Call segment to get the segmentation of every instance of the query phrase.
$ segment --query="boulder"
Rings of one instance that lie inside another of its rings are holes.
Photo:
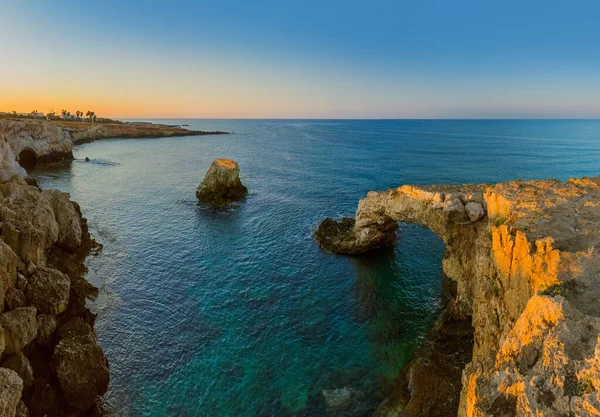
[[[38,330],[38,334],[35,342],[42,346],[47,346],[51,345],[54,339],[54,335],[56,331],[58,325],[58,321],[56,317],[52,315],[48,314],[41,314],[37,316]]]
[[[200,202],[217,207],[221,207],[225,206],[231,202],[238,200],[248,195],[248,190],[241,182],[239,175],[239,166],[235,161],[220,158],[215,160],[207,172],[203,181],[198,187],[196,191],[196,195]]]
[[[393,246],[396,240],[398,227],[397,223],[388,217],[383,216],[377,220],[362,224],[361,227],[356,227],[356,220],[349,218],[345,218],[338,220],[328,218],[322,221],[314,233],[314,237],[322,249],[330,252],[351,255],[362,254],[388,247]]]
[[[9,292],[6,298],[6,303],[9,310],[13,310],[17,308],[24,307],[27,305],[27,301],[25,295],[22,290],[16,288],[12,288]]]
[[[76,250],[82,244],[82,232],[80,218],[73,204],[69,199],[68,194],[62,192],[57,190],[48,190],[43,192],[43,196],[47,198],[53,210],[56,221],[58,225],[58,239],[57,244],[62,248],[72,252]]]
[[[93,406],[98,396],[103,394],[108,390],[109,378],[108,362],[101,348],[92,335],[87,335],[63,338],[55,347],[52,359],[52,366],[68,404],[79,409],[86,410]]]
[[[476,202],[469,202],[465,205],[465,209],[470,221],[473,222],[477,221],[485,217],[485,212],[481,204],[480,204]]]
[[[0,314],[0,326],[4,329],[5,345],[5,353],[9,354],[13,354],[18,352],[25,346],[35,339],[38,331],[36,317],[36,309],[33,307],[24,307]]]
[[[12,370],[4,368],[0,368],[0,417],[14,417],[21,397],[23,386],[23,382],[17,373]]]
[[[68,276],[57,270],[45,267],[39,267],[34,275],[29,278],[29,284],[27,288],[27,299],[42,313],[56,315],[65,311],[69,300],[70,284],[70,280]]]
[[[32,386],[33,382],[33,370],[31,365],[29,361],[25,355],[21,352],[17,352],[16,354],[9,356],[5,359],[4,359],[0,365],[3,368],[11,369],[17,373],[23,382],[23,390],[26,391]]]

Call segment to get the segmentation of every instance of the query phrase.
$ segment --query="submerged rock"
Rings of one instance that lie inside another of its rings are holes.
[[[396,240],[396,234],[398,227],[397,223],[389,217],[384,216],[363,226],[358,228],[354,219],[349,218],[345,218],[338,220],[328,218],[322,221],[317,229],[314,233],[314,237],[322,249],[331,252],[343,254],[363,254],[375,250],[393,246]]]
[[[221,158],[215,160],[207,172],[203,181],[198,187],[196,191],[196,196],[200,202],[217,207],[221,207],[225,206],[231,202],[238,200],[248,195],[248,190],[241,182],[239,175],[239,166],[235,161]]]
[[[365,395],[360,391],[350,387],[344,387],[339,389],[327,390],[323,390],[322,392],[324,399],[325,407],[328,415],[334,414],[350,409],[356,401]]]

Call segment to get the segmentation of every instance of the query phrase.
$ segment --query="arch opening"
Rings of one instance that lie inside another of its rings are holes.
[[[36,166],[37,162],[37,157],[36,152],[29,148],[26,148],[19,153],[18,161],[21,166],[26,169],[32,168]]]

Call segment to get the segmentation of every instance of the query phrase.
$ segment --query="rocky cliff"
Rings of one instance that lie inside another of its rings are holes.
[[[363,230],[375,227],[386,219],[422,225],[436,233],[447,245],[442,267],[451,284],[450,299],[442,323],[432,346],[442,341],[442,349],[421,349],[402,376],[406,395],[393,396],[380,407],[378,416],[413,416],[458,415],[462,417],[505,416],[600,416],[600,266],[596,252],[600,237],[600,177],[567,180],[562,182],[552,180],[502,183],[493,185],[433,186],[406,186],[383,192],[371,192],[359,202],[353,236],[369,235]],[[473,330],[472,349],[453,382],[448,368],[452,361],[459,363],[460,359],[449,354],[452,349],[452,322],[471,322]],[[441,398],[456,395],[456,402]],[[440,355],[448,355],[441,362]]]
[[[10,145],[15,160],[17,160],[22,167],[27,168],[32,167],[38,164],[57,162],[73,159],[72,148],[73,144],[69,132],[58,126],[53,125],[44,121],[21,119],[5,119],[0,121],[0,137],[6,140]],[[5,151],[2,155],[10,156]]]

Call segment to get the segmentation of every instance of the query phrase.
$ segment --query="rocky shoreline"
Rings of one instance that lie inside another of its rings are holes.
[[[451,288],[449,301],[437,328],[433,329],[398,379],[394,393],[378,410],[377,417],[406,416],[585,416],[600,415],[600,302],[599,269],[596,252],[600,237],[597,225],[600,217],[600,177],[567,180],[519,181],[490,185],[405,186],[382,192],[371,192],[359,202],[355,224],[349,236],[357,237],[360,246],[361,227],[372,228],[384,220],[418,224],[428,228],[438,235],[446,245],[443,269]],[[469,341],[469,325],[472,326],[472,345]]]
[[[92,142],[97,140],[119,138],[149,138],[172,137],[228,134],[228,132],[216,131],[195,131],[182,128],[156,124],[98,123],[84,122],[35,120],[13,118],[15,119],[0,119],[0,139],[4,138],[8,141],[16,160],[22,168],[32,168],[37,165],[48,165],[67,162],[73,160],[72,145]]]
[[[84,264],[86,257],[99,249],[88,230],[87,222],[76,203],[70,200],[68,194],[55,190],[41,190],[24,169],[40,165],[60,163],[73,159],[72,149],[73,143],[116,137],[152,137],[220,134],[226,132],[199,132],[159,125],[134,126],[117,124],[96,124],[78,123],[74,126],[63,126],[59,123],[33,120],[1,119],[0,127],[0,417],[29,416],[99,416],[104,414],[100,396],[106,392],[110,378],[107,360],[93,330],[95,316],[86,306],[86,300],[96,296],[98,290],[85,280],[86,268]]]

